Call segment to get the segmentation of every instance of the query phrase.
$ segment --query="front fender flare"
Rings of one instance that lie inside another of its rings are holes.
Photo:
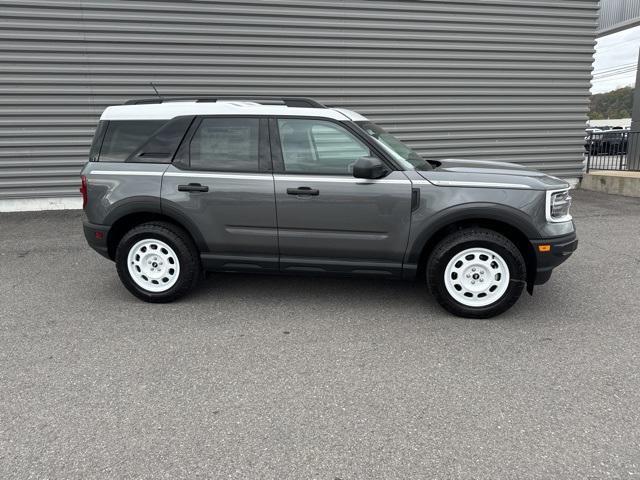
[[[482,202],[483,203],[469,203],[453,206],[439,212],[423,223],[413,228],[419,228],[419,233],[412,236],[404,262],[410,270],[416,269],[423,251],[425,247],[435,234],[445,227],[457,222],[473,220],[488,220],[497,221],[508,225],[518,230],[525,236],[530,239],[539,237],[538,230],[527,214],[515,208],[506,205]]]

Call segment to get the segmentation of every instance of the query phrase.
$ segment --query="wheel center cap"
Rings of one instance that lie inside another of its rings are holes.
[[[476,274],[473,274],[472,278],[475,280],[479,279],[480,275],[478,273],[474,273]]]
[[[152,265],[154,268],[157,268],[158,265],[157,262],[153,262]]]

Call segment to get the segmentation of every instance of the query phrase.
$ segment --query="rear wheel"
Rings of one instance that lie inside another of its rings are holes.
[[[469,318],[490,318],[506,311],[518,300],[526,282],[526,267],[524,259],[517,247],[506,237],[494,231],[480,228],[468,228],[448,235],[435,247],[427,265],[427,279],[429,288],[436,299],[445,309],[456,315]]]
[[[172,224],[164,222],[149,222],[135,227],[125,234],[118,245],[116,252],[116,266],[120,279],[128,290],[137,297],[149,302],[170,302],[184,295],[196,285],[199,278],[201,269],[198,252],[189,235],[182,229]]]

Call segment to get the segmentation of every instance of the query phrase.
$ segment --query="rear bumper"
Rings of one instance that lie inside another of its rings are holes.
[[[546,283],[549,279],[554,268],[558,266],[568,259],[577,248],[578,240],[575,232],[564,236],[549,239],[531,240],[536,256],[536,275],[533,283],[537,285]],[[539,248],[542,245],[550,245],[549,251],[541,252]]]
[[[94,224],[85,221],[83,224],[84,235],[90,247],[103,256],[110,259],[107,240],[110,227],[102,225]]]

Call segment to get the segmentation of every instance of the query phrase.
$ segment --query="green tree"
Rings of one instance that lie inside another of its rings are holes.
[[[593,120],[604,119],[630,118],[632,116],[633,100],[633,87],[625,87],[609,92],[590,96],[590,109],[589,118]]]

